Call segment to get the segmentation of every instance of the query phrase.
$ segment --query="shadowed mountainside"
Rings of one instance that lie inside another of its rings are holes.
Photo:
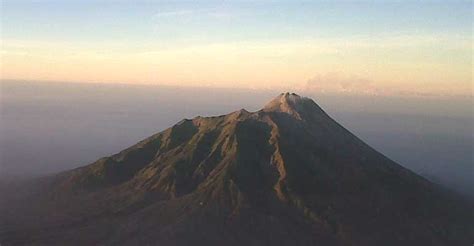
[[[287,93],[278,96],[257,112],[237,111],[227,115],[185,120],[166,130],[154,135],[115,155],[103,158],[89,165],[36,181],[24,196],[20,191],[2,204],[0,242],[6,245],[41,244],[170,245],[460,245],[470,245],[474,238],[474,226],[473,205],[445,191],[419,176],[388,159],[364,143],[333,120],[311,99]]]

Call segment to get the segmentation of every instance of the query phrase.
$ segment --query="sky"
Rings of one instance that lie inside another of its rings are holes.
[[[238,1],[67,1],[47,1],[3,0],[1,10],[1,79],[145,84],[231,88],[272,89],[327,92],[372,95],[396,95],[472,97],[473,15],[472,1]]]

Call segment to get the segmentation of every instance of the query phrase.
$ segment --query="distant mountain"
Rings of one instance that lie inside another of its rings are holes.
[[[303,245],[471,245],[474,241],[474,207],[471,203],[453,195],[390,160],[367,145],[332,119],[313,100],[285,92],[278,96],[257,112],[238,111],[218,117],[197,117],[191,120],[184,120],[164,131],[154,135],[115,155],[103,158],[89,165],[40,180],[28,186],[27,194],[9,194],[11,201],[2,203],[0,242],[5,245]],[[17,188],[19,193],[27,188]]]

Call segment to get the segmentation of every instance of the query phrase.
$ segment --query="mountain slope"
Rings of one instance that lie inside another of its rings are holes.
[[[15,226],[6,227],[0,235],[0,240],[6,244],[65,244],[184,245],[402,245],[457,245],[470,244],[474,238],[473,205],[450,195],[421,177],[393,162],[364,143],[333,120],[313,100],[288,93],[277,96],[258,112],[237,111],[227,115],[186,120],[115,155],[101,159],[87,166],[59,174],[43,181],[41,191],[37,193],[33,213],[38,219],[34,222],[16,217]]]

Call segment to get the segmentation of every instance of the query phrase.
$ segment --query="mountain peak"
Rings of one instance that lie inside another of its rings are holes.
[[[308,98],[302,97],[295,93],[285,92],[286,93],[282,93],[278,96],[275,98],[278,98],[287,102],[291,101],[292,102],[299,102],[303,100],[311,100]]]
[[[264,106],[263,111],[270,112],[282,112],[287,113],[301,119],[301,114],[307,111],[307,105],[315,106],[319,108],[315,102],[311,99],[306,97],[302,97],[294,93],[286,92],[287,93],[282,93],[273,99]]]
[[[264,109],[272,110],[277,109],[284,107],[294,107],[301,103],[305,100],[309,100],[311,99],[304,98],[294,93],[293,93],[285,92],[287,93],[282,93],[273,99],[265,105]]]

